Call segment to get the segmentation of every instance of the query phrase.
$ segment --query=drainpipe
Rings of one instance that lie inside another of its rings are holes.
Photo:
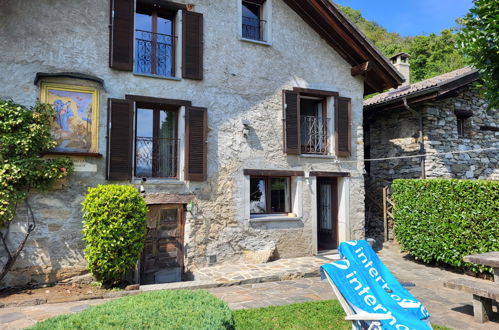
[[[422,113],[419,112],[410,107],[407,102],[407,98],[405,96],[403,99],[404,106],[405,108],[406,109],[413,114],[418,117],[419,121],[419,138],[420,150],[420,154],[425,154],[425,151],[423,135],[423,117]],[[421,178],[424,179],[426,178],[425,167],[425,156],[422,156],[420,165],[421,167]]]

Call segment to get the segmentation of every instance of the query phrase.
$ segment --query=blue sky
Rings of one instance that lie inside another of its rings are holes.
[[[465,15],[473,5],[471,0],[332,0],[342,5],[361,11],[363,16],[369,20],[375,21],[385,28],[390,32],[396,32],[404,36],[411,36],[424,34],[437,33],[444,29],[458,26],[455,22],[456,19]]]

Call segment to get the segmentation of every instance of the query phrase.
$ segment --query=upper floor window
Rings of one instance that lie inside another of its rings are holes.
[[[265,20],[262,19],[263,15],[263,9],[264,1],[242,1],[242,37],[248,39],[260,41],[264,41],[264,28]]]
[[[327,102],[325,98],[311,97],[302,96],[300,99],[300,111],[301,119],[300,117],[301,141],[301,153],[322,154],[327,154],[329,150],[328,145],[329,141],[328,137],[329,133],[329,124],[328,126],[329,119],[327,115]]]
[[[166,77],[175,77],[175,49],[176,45],[175,26],[175,18],[176,12],[172,11],[161,10],[155,7],[142,6],[138,3],[135,18],[135,43],[134,70],[136,73],[156,75]]]

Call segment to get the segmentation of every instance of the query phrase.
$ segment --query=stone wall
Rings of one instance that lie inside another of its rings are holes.
[[[452,151],[464,151],[488,148],[499,148],[499,131],[483,130],[479,126],[499,126],[499,112],[495,110],[487,110],[486,103],[480,96],[480,90],[469,85],[457,91],[456,95],[445,99],[411,106],[423,114],[423,125],[424,145],[426,153],[446,153]],[[409,156],[419,154],[419,118],[405,109],[392,109],[378,112],[366,119],[369,129],[370,158]],[[389,185],[395,178],[421,178],[421,159],[411,158],[371,162],[370,175],[366,175],[366,235],[383,241],[382,188]],[[446,178],[499,180],[499,151],[491,151],[458,153],[430,156],[425,158],[425,172],[427,178]],[[465,110],[472,111],[472,116],[466,119],[464,137],[458,137],[456,110]],[[390,229],[390,238],[394,237]]]
[[[3,285],[10,285],[56,281],[85,271],[81,231],[82,217],[80,204],[84,197],[87,187],[105,183],[107,98],[122,98],[128,94],[176,99],[191,100],[194,106],[208,107],[208,179],[205,183],[161,181],[149,182],[145,187],[148,193],[194,194],[198,213],[187,213],[185,232],[187,270],[208,264],[208,256],[215,255],[218,262],[237,261],[249,252],[262,250],[274,245],[280,257],[311,255],[316,249],[314,241],[314,215],[313,179],[303,179],[303,216],[296,221],[272,222],[261,224],[251,224],[241,206],[249,198],[245,194],[243,168],[339,171],[351,173],[346,180],[348,196],[342,196],[346,207],[343,217],[347,224],[342,235],[346,238],[362,238],[364,234],[363,176],[362,119],[363,78],[351,76],[350,66],[293,11],[282,0],[272,0],[272,45],[262,45],[239,40],[237,1],[176,0],[183,3],[195,3],[195,11],[204,13],[204,79],[199,81],[145,77],[110,69],[108,65],[109,43],[109,2],[99,0],[35,2],[24,0],[3,0],[0,15],[0,96],[27,105],[33,104],[39,96],[39,87],[32,83],[37,72],[79,72],[99,77],[105,81],[100,93],[99,152],[104,156],[100,158],[85,157],[78,160],[89,165],[85,171],[76,173],[49,192],[33,194],[30,199],[38,221],[37,229]],[[335,156],[314,158],[287,155],[283,152],[282,91],[293,87],[304,87],[337,91],[343,96],[352,98],[352,138],[353,152],[347,163],[338,162]],[[22,209],[19,218],[11,227],[11,238],[15,241],[21,236],[23,229]],[[246,140],[242,135],[242,120],[250,121],[250,136]],[[75,83],[69,79],[58,82]]]

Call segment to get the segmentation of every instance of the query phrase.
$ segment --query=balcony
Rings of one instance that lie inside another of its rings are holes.
[[[147,74],[165,77],[175,77],[175,50],[176,36],[140,30],[136,30],[135,37],[135,72],[141,74]]]
[[[136,145],[135,172],[137,177],[177,178],[177,173],[178,143],[178,139],[167,138],[136,137]]]
[[[315,116],[301,116],[301,152],[305,154],[327,154],[329,149],[328,140],[328,125],[329,119]]]
[[[264,41],[264,30],[266,21],[250,17],[242,16],[242,38],[260,41]]]

